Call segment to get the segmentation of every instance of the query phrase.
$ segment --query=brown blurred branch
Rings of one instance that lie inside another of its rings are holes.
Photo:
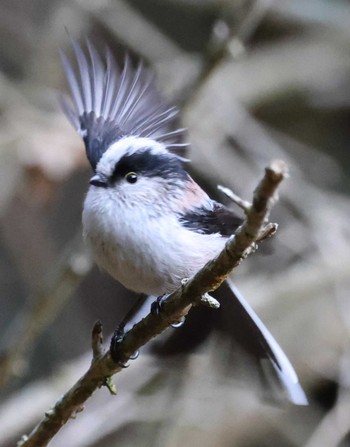
[[[120,365],[128,361],[134,352],[154,337],[164,331],[170,324],[178,321],[187,314],[193,305],[200,304],[203,295],[219,287],[231,271],[235,267],[253,251],[260,235],[264,232],[270,211],[277,198],[277,188],[287,174],[287,167],[283,161],[274,161],[265,169],[265,174],[255,190],[252,205],[246,213],[246,219],[240,228],[236,231],[235,236],[230,238],[222,252],[213,260],[209,262],[190,280],[179,288],[166,299],[159,314],[149,314],[131,329],[120,343],[118,352],[120,364],[116,364],[112,359],[109,351],[102,355],[101,346],[101,326],[99,322],[93,332],[93,349],[94,357],[90,368],[66,394],[47,412],[42,420],[28,436],[24,436],[17,446],[22,447],[45,447],[63,425],[78,412],[82,410],[84,402],[91,396],[96,389],[106,384],[110,388],[109,378],[123,369]]]
[[[46,286],[32,297],[23,309],[11,326],[11,332],[0,357],[0,389],[6,386],[8,382],[14,375],[18,374],[18,365],[23,364],[28,356],[28,350],[31,349],[33,343],[43,331],[47,328],[76,289],[91,267],[91,261],[83,244],[80,232],[79,236],[69,243],[69,248],[64,253],[61,260],[50,273]]]

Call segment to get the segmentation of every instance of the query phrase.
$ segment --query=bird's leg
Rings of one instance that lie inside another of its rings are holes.
[[[142,307],[147,297],[147,296],[143,294],[139,294],[139,295],[137,299],[129,310],[126,314],[116,330],[115,333],[119,333],[119,335],[123,337],[123,336],[125,332],[125,328],[130,321],[135,317]]]
[[[124,368],[130,366],[126,364],[121,364],[118,359],[118,355],[117,355],[119,343],[123,340],[125,333],[125,328],[128,323],[132,320],[139,311],[144,303],[147,296],[140,294],[135,302],[124,317],[120,324],[119,324],[112,337],[110,345],[110,350],[111,356],[118,364]],[[139,355],[139,351],[137,351],[129,358],[132,360],[136,359]]]
[[[151,309],[150,310],[153,315],[158,315],[160,314],[162,310],[162,306],[168,295],[162,295],[157,298],[151,305]],[[174,328],[178,328],[182,326],[183,325],[185,321],[185,317],[182,317],[180,321],[176,322],[170,324],[170,326]]]

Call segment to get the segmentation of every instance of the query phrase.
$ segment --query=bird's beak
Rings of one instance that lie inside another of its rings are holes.
[[[91,178],[89,182],[91,186],[92,185],[97,187],[101,187],[106,188],[108,185],[108,181],[105,177],[100,175],[101,174],[96,174]]]

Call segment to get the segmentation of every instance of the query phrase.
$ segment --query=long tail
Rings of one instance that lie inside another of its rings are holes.
[[[230,300],[233,307],[229,314],[232,321],[232,330],[235,338],[238,343],[254,360],[259,362],[264,372],[267,361],[272,366],[272,370],[276,375],[279,383],[289,400],[296,405],[308,405],[308,400],[300,384],[296,373],[288,358],[277,342],[247,302],[234,284],[229,280],[220,287],[219,292],[222,298],[228,295],[227,291],[234,295],[234,299]],[[222,303],[223,308],[227,303]]]

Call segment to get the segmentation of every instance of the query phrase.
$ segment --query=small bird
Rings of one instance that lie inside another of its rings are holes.
[[[182,280],[191,277],[222,250],[228,239],[243,221],[223,205],[211,199],[186,171],[184,165],[187,160],[183,157],[185,129],[178,127],[177,109],[169,106],[158,94],[152,73],[140,63],[137,68],[133,68],[129,58],[125,58],[124,68],[120,70],[109,48],[102,56],[88,40],[84,49],[72,39],[77,67],[73,66],[65,54],[60,53],[71,93],[70,98],[62,97],[61,103],[65,113],[85,143],[87,157],[94,172],[84,203],[82,219],[84,237],[98,265],[127,288],[141,294],[159,296],[171,293],[180,286]],[[224,285],[230,289],[235,307],[235,320],[239,320],[240,330],[249,341],[249,348],[259,360],[269,360],[288,399],[295,404],[307,405],[307,399],[290,362],[278,344],[233,284],[229,282]]]

